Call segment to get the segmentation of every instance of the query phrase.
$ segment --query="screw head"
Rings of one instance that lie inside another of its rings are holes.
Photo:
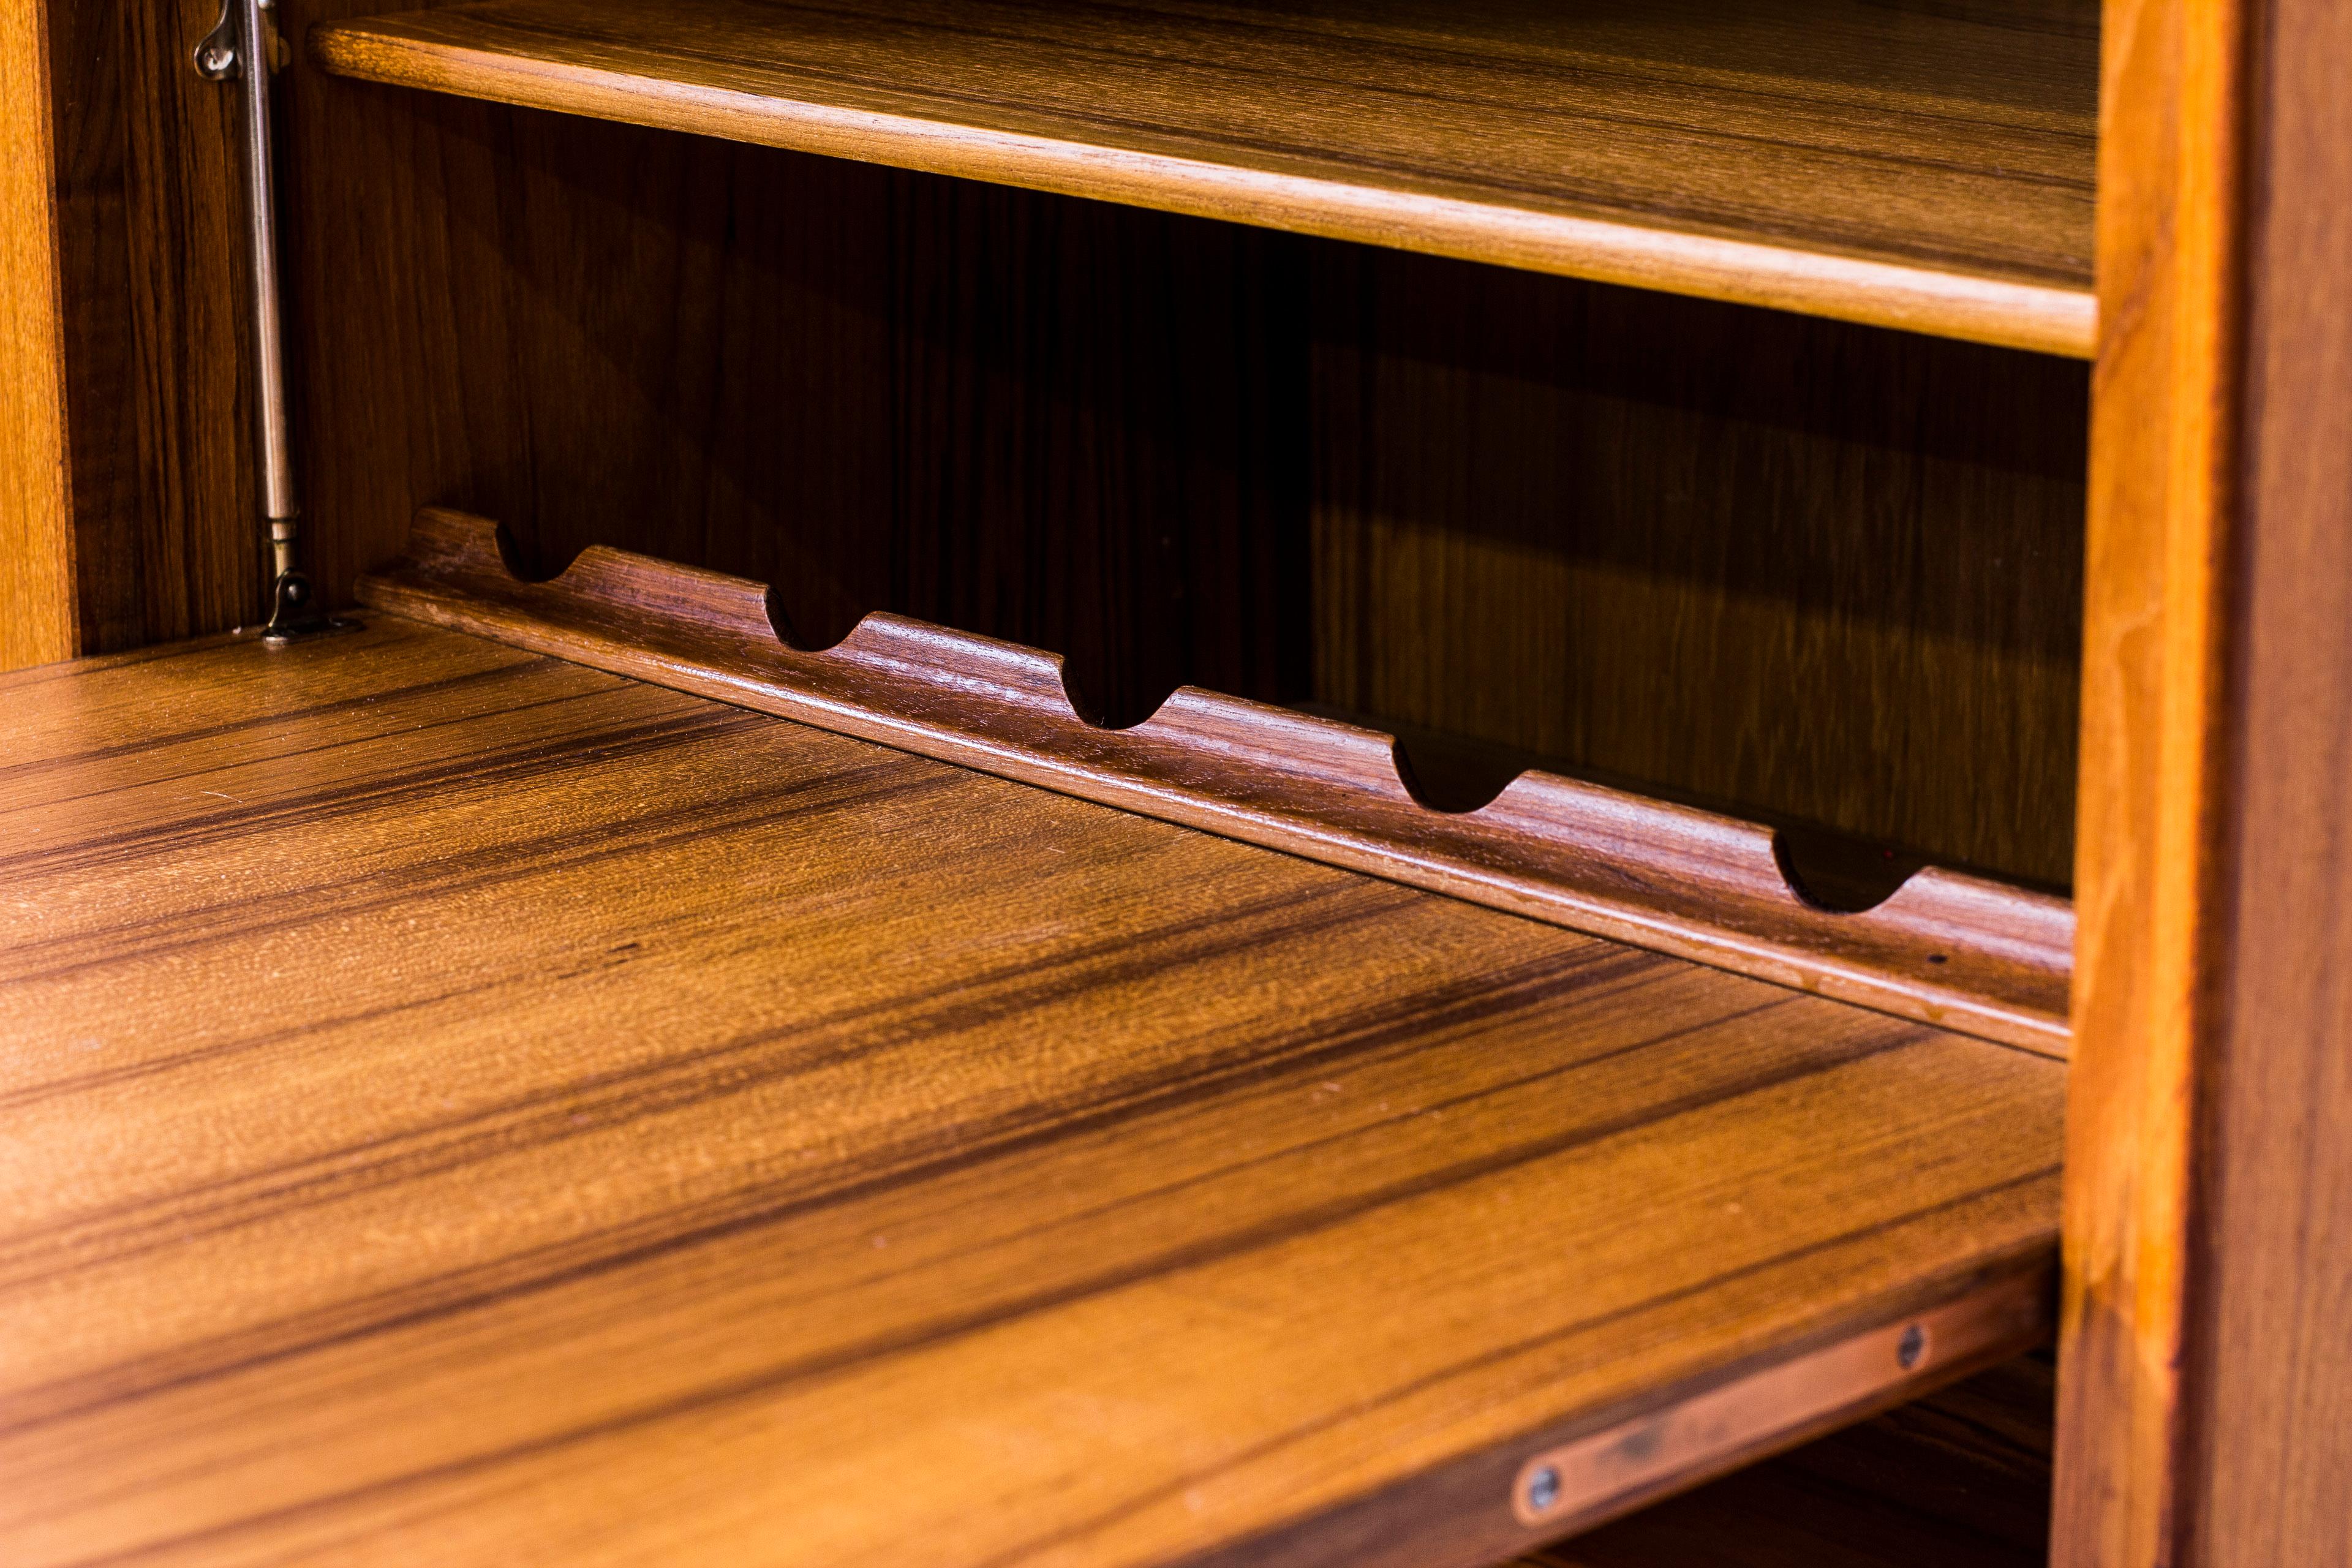
[[[1925,1357],[1927,1345],[1927,1336],[1924,1325],[1916,1322],[1907,1326],[1897,1343],[1897,1357],[1900,1367],[1906,1371],[1915,1369]]]
[[[1526,1501],[1530,1511],[1540,1513],[1548,1510],[1559,1500],[1562,1484],[1560,1474],[1556,1468],[1547,1466],[1538,1470],[1528,1479],[1526,1489]]]
[[[226,46],[217,44],[207,47],[203,52],[200,64],[206,72],[215,75],[225,74],[234,66],[236,59],[234,52]]]

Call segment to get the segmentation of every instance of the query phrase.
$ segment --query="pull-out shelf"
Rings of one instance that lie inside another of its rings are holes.
[[[2097,79],[2097,6],[2074,0],[2026,9],[1671,0],[1570,7],[1522,0],[1376,0],[1239,7],[1201,0],[1027,4],[984,0],[477,0],[469,4],[325,23],[309,35],[311,58],[346,76],[1517,266],[2088,357],[2095,323],[2090,269]]]
[[[1,680],[14,750],[0,764],[0,1558],[24,1567],[90,1562],[940,1563],[1487,1563],[1912,1394],[2045,1334],[2054,1260],[2063,1062],[380,612],[364,633],[276,650],[235,639],[35,671]]]

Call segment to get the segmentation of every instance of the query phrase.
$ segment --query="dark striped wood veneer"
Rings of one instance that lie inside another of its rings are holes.
[[[0,1560],[12,1563],[1086,1563],[1338,1562],[1370,1542],[1412,1547],[1420,1568],[1492,1560],[1532,1543],[1508,1490],[1530,1454],[1622,1429],[1629,1459],[1684,1443],[1678,1484],[2030,1342],[2048,1322],[2063,1068],[2054,1061],[504,647],[382,616],[365,634],[274,652],[234,640],[0,679],[9,743],[0,776]],[[1780,1422],[1698,1441],[1675,1412],[1916,1318],[1943,1325],[1916,1363],[1808,1389]],[[1573,1499],[1578,1521],[1630,1506],[1654,1480]]]

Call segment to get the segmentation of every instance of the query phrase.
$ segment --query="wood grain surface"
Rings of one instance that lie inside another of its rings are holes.
[[[2095,310],[2089,286],[2096,29],[2095,7],[2068,2],[1898,9],[1818,0],[1801,5],[1653,3],[1564,10],[1518,0],[1318,6],[1021,5],[876,0],[835,6],[735,0],[492,0],[314,28],[309,49],[325,68],[356,77],[1282,227],[2078,355],[2090,350]]]
[[[0,167],[0,671],[70,657],[76,650],[72,583],[71,493],[65,422],[64,329],[59,307],[47,18],[43,5],[16,5],[0,14],[0,143],[9,150]]]
[[[2352,129],[2338,86],[2352,37],[2341,6],[2254,1],[2116,7],[2109,40],[2099,247],[2105,315],[2093,458],[2081,891],[2082,1045],[2068,1131],[2067,1283],[2053,1540],[2057,1568],[2208,1568],[2345,1561],[2352,1544],[2341,1479],[2352,1459],[2352,1362],[2344,1328],[2352,1294],[2352,945],[2342,812],[2352,755],[2352,464],[2340,433],[2352,415],[2352,321],[2346,309]]]
[[[2212,1062],[2217,957],[2228,939],[2223,828],[2228,647],[2238,463],[2248,13],[2235,2],[2114,6],[2105,41],[2099,284],[2108,303],[2096,369],[2087,548],[2077,875],[2080,1056],[2069,1121],[2067,1280],[2053,1542],[2057,1568],[2170,1568],[2185,1560],[2184,1471],[2197,1415],[2183,1400],[2191,1214],[2200,1158],[2196,1124]]]
[[[2022,1344],[2045,1325],[2063,1068],[2047,1060],[492,644],[380,617],[365,634],[275,651],[236,639],[6,677],[0,1052],[0,1555],[26,1568],[65,1563],[1057,1563],[1274,1562],[1328,1524],[1318,1561],[1410,1525],[1461,1568],[1530,1546],[1506,1493],[1523,1456],[1948,1300],[2011,1301],[1998,1338]],[[1961,1373],[1970,1347],[1937,1344],[1915,1377]]]
[[[265,580],[252,406],[254,373],[233,91],[195,75],[189,52],[218,17],[218,0],[79,0],[46,5],[53,79],[59,297],[64,335],[78,651],[95,654],[226,629],[257,617]]]
[[[291,267],[306,300],[300,360],[338,371],[309,381],[302,408],[320,575],[333,594],[397,556],[421,504],[498,517],[542,574],[598,542],[773,584],[793,625],[821,643],[880,610],[1056,652],[1095,710],[1132,723],[1187,683],[1269,702],[1315,701],[1519,753],[1509,763],[1579,769],[1736,816],[1825,825],[1931,862],[2062,891],[2070,880],[2088,367],[2067,360],[354,81],[299,66],[286,77]],[[398,0],[281,0],[296,31]]]
[[[1317,246],[1312,253],[1314,697],[1390,723],[1426,728],[1749,815],[1777,815],[1898,847],[1919,859],[2063,889],[2072,879],[2089,371],[2066,360],[1359,247]]]
[[[2189,1460],[2196,1563],[2352,1561],[2352,1513],[2342,1484],[2352,1465],[2352,841],[2342,823],[2352,788],[2352,237],[2342,218],[2352,199],[2352,112],[2340,88],[2352,55],[2352,16],[2343,6],[2274,0],[2260,7],[2254,71],[2263,106],[2250,153],[2262,174],[2246,240],[2248,335],[2243,362],[2242,529],[2229,599],[2235,647],[2228,702],[2231,769],[2226,899],[2225,1014],[2196,1163],[2206,1199],[2190,1242],[2191,1381],[2203,1417]]]
[[[500,518],[550,570],[598,542],[775,583],[811,635],[837,637],[869,609],[887,609],[1059,650],[1106,711],[1139,717],[1188,680],[1270,700],[1306,684],[1304,319],[1296,236],[352,82],[299,67],[286,77],[289,199],[305,216],[287,238],[303,299],[334,302],[299,316],[300,363],[337,368],[305,381],[302,408],[320,578],[332,595],[398,554],[417,506],[448,503]],[[329,5],[284,0],[296,26]]]
[[[360,585],[365,604],[1265,845],[2054,1055],[2064,1054],[2072,912],[2065,901],[1935,868],[1916,874],[1874,909],[1845,914],[1819,907],[1790,886],[1770,829],[1553,774],[1528,773],[1474,812],[1439,812],[1415,796],[1390,736],[1187,687],[1143,723],[1117,730],[1076,708],[1058,660],[1045,654],[887,616],[869,616],[832,649],[814,650],[779,621],[773,595],[758,584],[597,548],[545,584],[516,579],[489,521],[431,510],[420,515],[405,562]]]

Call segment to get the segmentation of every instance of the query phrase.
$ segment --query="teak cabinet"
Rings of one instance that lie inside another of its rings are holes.
[[[0,14],[0,1562],[1540,1565],[2303,1565],[2352,1561],[2352,926],[2340,800],[2352,763],[2352,9],[2319,2],[1524,0],[23,0]]]

